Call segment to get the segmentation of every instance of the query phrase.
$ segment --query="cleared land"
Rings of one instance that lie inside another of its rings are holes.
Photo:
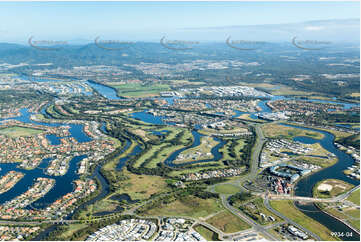
[[[328,167],[336,163],[337,162],[337,158],[334,158],[328,159],[316,157],[306,156],[297,156],[295,159],[295,160],[307,163],[309,163],[313,164],[318,165],[324,168],[327,167]]]
[[[328,198],[335,197],[348,191],[354,187],[354,186],[348,183],[344,182],[340,180],[332,179],[328,179],[320,182],[315,185],[313,189],[313,196],[319,198]],[[324,191],[321,189],[325,187],[326,188],[331,188],[331,190],[329,191]]]
[[[269,83],[246,83],[242,82],[241,84],[246,86],[262,88],[263,89],[265,89],[273,95],[299,95],[306,96],[315,95],[316,93],[300,91],[296,90],[289,86],[281,85],[276,85]]]
[[[208,223],[214,226],[222,231],[226,233],[232,233],[247,229],[251,228],[250,227],[247,223],[243,221],[239,218],[228,211],[227,210],[217,214],[206,221]]]
[[[114,85],[110,85],[114,88],[117,89],[117,92],[119,96],[132,97],[144,97],[155,96],[159,95],[160,92],[165,91],[169,91],[170,89],[169,85],[163,84],[141,85],[143,84],[137,83],[127,83],[129,84]]]
[[[291,139],[297,136],[305,136],[316,139],[322,139],[324,135],[318,132],[311,131],[298,128],[290,127],[282,125],[276,124],[266,124],[262,126],[262,130],[263,130],[265,136],[270,138]]]
[[[13,127],[9,127],[1,129],[0,130],[0,134],[1,134],[14,138],[24,136],[31,136],[39,134],[43,132],[43,130],[30,128],[27,128],[15,126]]]
[[[218,193],[225,194],[234,194],[240,191],[240,190],[241,189],[236,186],[229,184],[220,184],[215,187],[215,191]]]
[[[316,144],[312,144],[309,146],[313,149],[312,150],[311,152],[306,154],[307,155],[298,155],[293,158],[296,160],[298,160],[303,162],[310,163],[323,167],[328,167],[334,164],[338,161],[337,157],[332,157],[331,155],[332,153],[323,148],[319,143],[314,143]],[[292,150],[288,150],[286,151],[292,152]]]
[[[144,215],[151,215],[174,216],[186,216],[190,217],[197,218],[205,217],[209,215],[217,212],[223,210],[223,206],[222,206],[220,201],[216,199],[210,198],[212,199],[203,199],[196,197],[192,196],[188,196],[183,198],[178,199],[167,204],[163,204],[159,206],[146,211]]]
[[[119,181],[116,185],[117,187],[116,192],[119,194],[127,193],[133,200],[138,199],[147,199],[153,194],[166,191],[168,190],[166,182],[164,178],[158,176],[144,175],[140,175],[134,174],[125,169],[123,171],[124,176],[128,177],[128,179],[123,181]]]

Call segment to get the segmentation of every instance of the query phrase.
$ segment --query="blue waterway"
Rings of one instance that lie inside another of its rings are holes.
[[[70,161],[67,173],[63,176],[49,176],[44,172],[51,159],[47,158],[42,160],[38,167],[32,170],[26,170],[16,167],[18,163],[3,164],[5,163],[0,164],[0,175],[2,176],[12,170],[18,171],[24,173],[25,175],[12,189],[0,195],[0,203],[3,203],[12,199],[28,190],[28,188],[32,186],[36,178],[41,177],[51,178],[56,180],[55,186],[42,198],[31,205],[32,207],[41,208],[45,207],[67,193],[72,192],[73,188],[72,182],[80,177],[77,174],[77,164],[87,156],[82,155],[80,156],[76,156]],[[70,137],[74,137],[79,142],[88,142],[93,140],[83,132],[83,124],[70,124],[37,122],[30,120],[31,113],[29,113],[27,109],[20,109],[21,117],[10,118],[26,123],[31,123],[54,127],[58,127],[64,125],[70,126]],[[58,137],[54,135],[47,135],[48,140],[54,145],[60,144],[60,139],[63,137]]]
[[[166,124],[171,125],[175,125],[175,123],[173,122],[162,121],[167,117],[163,116],[155,116],[149,113],[146,112],[149,110],[145,110],[140,112],[135,112],[129,115],[134,118],[150,124],[159,125],[164,125]]]
[[[360,184],[360,181],[349,178],[343,172],[347,167],[352,165],[355,163],[351,156],[344,152],[337,149],[334,143],[334,135],[328,132],[315,129],[283,124],[283,125],[321,133],[325,136],[320,140],[302,136],[296,137],[293,140],[308,144],[318,143],[326,150],[335,154],[338,159],[338,162],[332,166],[321,170],[305,177],[298,181],[295,187],[295,196],[303,196],[312,197],[312,189],[316,183],[325,179],[338,179],[347,182],[356,186]],[[341,240],[352,240],[359,241],[361,236],[341,222],[321,211],[312,203],[303,204],[296,202],[295,204],[303,213],[324,225],[332,231],[337,232],[352,233],[352,236],[348,237],[342,237]]]
[[[338,104],[343,106],[344,109],[351,109],[349,108],[360,106],[360,104],[353,103],[349,103],[333,101],[326,100],[312,99],[306,99],[306,101],[322,103],[334,104]]]
[[[54,127],[66,126],[70,126],[70,127],[69,131],[71,135],[70,137],[74,137],[77,141],[81,143],[85,142],[89,142],[93,139],[92,138],[86,135],[83,131],[83,124],[77,124],[57,123],[53,123],[39,122],[31,120],[30,117],[33,114],[29,112],[28,113],[28,109],[24,108],[20,110],[20,112],[21,116],[17,117],[9,118],[8,119],[17,120],[26,123],[32,123],[34,124],[47,126]],[[53,135],[53,140],[49,140],[51,143],[52,141],[56,142]],[[44,108],[41,112],[44,114]],[[0,121],[5,120],[7,119],[1,119],[0,120]]]
[[[110,87],[108,87],[108,86],[93,82],[94,81],[89,81],[86,83],[96,90],[103,96],[108,99],[112,100],[116,100],[123,99],[118,96],[116,90]]]
[[[46,135],[46,137],[50,142],[51,145],[60,145],[61,143],[61,138],[53,134],[48,134],[50,135]]]
[[[16,167],[18,163],[0,164],[1,169],[0,174],[2,176],[8,172],[14,170],[25,174],[23,178],[10,190],[0,195],[0,203],[3,203],[12,199],[20,195],[28,190],[28,188],[32,186],[36,178],[41,177],[50,178],[55,179],[56,182],[54,186],[45,196],[35,202],[30,206],[37,208],[41,208],[45,207],[53,202],[62,196],[68,193],[73,191],[73,186],[72,182],[80,177],[77,174],[77,163],[87,156],[83,155],[81,156],[76,156],[70,161],[69,166],[68,172],[63,176],[50,176],[45,173],[45,169],[48,165],[52,158],[47,158],[42,161],[38,168],[31,170],[27,170],[21,169]]]
[[[137,145],[133,148],[132,152],[127,155],[127,156],[120,158],[118,163],[116,167],[117,170],[122,170],[122,169],[126,164],[127,161],[132,157],[140,153],[142,150],[140,146],[141,145]],[[122,150],[122,152],[126,151],[130,146],[131,144],[132,143],[128,140],[126,140],[126,144]]]
[[[135,112],[130,115],[130,116],[134,118],[142,121],[148,123],[152,124],[161,125],[165,124],[162,119],[164,117],[160,116],[155,116],[151,114],[146,112],[147,111],[142,111],[140,112]]]

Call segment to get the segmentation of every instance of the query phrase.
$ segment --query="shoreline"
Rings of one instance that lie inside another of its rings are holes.
[[[320,206],[316,203],[314,203],[315,207],[316,207],[322,212],[332,217],[340,222],[341,222],[351,229],[352,230],[356,232],[356,233],[360,235],[360,232],[358,231],[353,227],[345,221],[344,221],[341,219],[333,215],[319,207]]]

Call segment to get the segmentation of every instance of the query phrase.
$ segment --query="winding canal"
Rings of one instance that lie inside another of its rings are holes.
[[[10,200],[24,192],[31,186],[35,178],[40,177],[48,177],[56,180],[55,186],[42,198],[30,205],[35,208],[43,208],[63,195],[73,190],[73,186],[72,182],[79,177],[76,172],[78,162],[87,156],[76,156],[70,161],[70,165],[67,173],[63,176],[50,176],[45,174],[44,171],[51,159],[44,159],[36,169],[30,170],[21,169],[16,167],[17,163],[5,164],[0,164],[1,169],[0,174],[1,176],[12,170],[23,172],[25,175],[12,189],[0,195],[0,204]],[[320,140],[307,137],[295,137],[294,140],[307,144],[312,144],[317,142],[328,151],[336,155],[338,162],[332,166],[319,171],[303,178],[296,184],[295,191],[295,195],[300,196],[312,196],[312,188],[318,182],[325,179],[338,179],[357,186],[360,182],[349,178],[343,174],[343,170],[355,163],[352,157],[336,148],[334,144],[334,137],[331,133],[311,128],[307,128],[295,125],[286,125],[293,127],[322,133],[325,136]],[[352,237],[342,237],[343,240],[360,240],[359,234],[341,222],[321,211],[313,204],[303,204],[295,202],[295,204],[298,209],[310,217],[324,225],[334,232],[352,232]],[[187,149],[196,147],[200,145],[200,139],[202,135],[195,130],[192,130],[193,142],[191,146],[180,149],[174,152],[165,160],[165,164],[169,166],[174,167],[201,162],[207,162],[220,160],[223,156],[218,150],[226,143],[220,139],[214,138],[220,143],[211,149],[214,158],[191,162],[184,164],[174,164],[173,162],[179,154]],[[22,109],[20,117],[10,118],[23,122],[55,127],[66,125],[70,126],[70,137],[74,137],[79,142],[88,142],[92,140],[84,133],[82,124],[52,123],[47,123],[32,121],[30,118],[31,113],[26,109]],[[100,166],[97,166],[92,176],[98,178],[102,188],[99,194],[94,198],[80,206],[81,208],[102,198],[109,193],[109,185],[100,173]],[[87,83],[105,97],[111,100],[116,100],[121,99],[113,88],[93,82],[89,81]],[[143,111],[143,112],[132,113],[132,117],[148,123],[159,125],[165,124],[161,117],[154,116]],[[131,157],[142,151],[141,147],[137,144],[130,154],[125,157],[120,159],[116,169],[121,169]],[[54,135],[48,135],[47,138],[53,145],[58,145],[62,137],[58,137]],[[258,102],[263,112],[271,112],[270,108],[266,105],[266,101]],[[132,143],[127,139],[124,148],[123,146],[122,152],[126,151]],[[344,108],[352,107],[355,104],[344,104]],[[252,118],[258,118],[254,113],[250,113]],[[236,116],[242,115],[242,112],[236,112]],[[169,99],[167,103],[171,103],[174,99]],[[276,97],[273,99],[281,99],[285,97]]]
[[[336,179],[341,180],[356,186],[357,186],[361,183],[357,180],[351,179],[342,172],[350,166],[351,166],[355,163],[352,157],[348,154],[336,148],[334,144],[334,135],[328,132],[316,129],[303,127],[295,125],[281,124],[283,125],[321,133],[325,136],[320,140],[302,136],[295,137],[294,140],[306,144],[310,144],[319,143],[322,147],[336,156],[338,160],[335,164],[305,177],[298,181],[295,187],[295,195],[298,196],[313,197],[313,187],[319,182],[326,179]],[[344,240],[359,241],[360,235],[352,229],[333,217],[323,212],[313,203],[305,203],[295,202],[295,206],[302,212],[308,216],[319,222],[328,228],[333,232],[344,232],[345,235],[353,235],[351,236],[345,236],[340,239]]]
[[[359,185],[360,182],[347,177],[343,172],[347,167],[353,165],[354,161],[351,156],[337,149],[334,144],[334,137],[331,133],[324,131],[311,128],[307,128],[295,125],[288,125],[293,127],[322,133],[325,136],[320,140],[313,139],[308,137],[295,137],[294,140],[299,141],[306,144],[310,144],[318,142],[322,147],[336,155],[338,162],[332,166],[319,171],[303,178],[296,184],[295,191],[295,195],[300,196],[312,196],[312,190],[314,185],[318,182],[325,179],[339,179],[354,185]],[[343,231],[352,232],[352,236],[346,237],[342,237],[343,240],[359,240],[359,234],[354,231],[343,223],[318,209],[314,204],[301,204],[297,202],[295,204],[297,208],[308,216],[319,222],[334,232],[339,232]],[[177,156],[177,155],[186,149],[195,147],[199,145],[200,134],[196,131],[192,131],[194,142],[190,147],[183,148],[174,152],[166,159],[165,163],[170,166],[178,166],[172,163]],[[154,116],[143,111],[141,112],[133,113],[133,117],[146,122],[159,125],[163,123],[162,117]],[[338,104],[343,105],[344,110],[359,105],[339,102],[314,99],[311,99],[306,101]],[[213,160],[219,160],[222,156],[218,150],[225,144],[221,142],[211,150],[215,159],[200,161],[205,162]],[[114,96],[114,89],[105,89],[103,87],[96,90],[104,96]],[[258,103],[261,110],[260,112],[273,112],[266,104],[268,100],[263,100]],[[291,98],[280,96],[273,96],[271,100],[291,99]],[[258,119],[257,115],[254,113],[248,113],[252,119]],[[236,114],[232,117],[237,117],[245,113],[243,112],[235,111]],[[106,91],[108,93],[102,93],[102,91]],[[113,94],[109,94],[109,92],[113,92]]]
[[[49,192],[41,198],[28,206],[30,207],[39,209],[45,207],[52,203],[60,197],[74,190],[73,181],[79,178],[77,171],[77,166],[80,161],[86,157],[86,155],[78,155],[73,157],[69,164],[68,172],[62,176],[51,176],[46,174],[45,170],[52,158],[47,158],[43,159],[37,168],[30,170],[22,169],[17,167],[18,163],[0,163],[0,176],[4,175],[8,172],[12,170],[24,173],[24,177],[10,190],[0,195],[0,203],[4,203],[11,200],[16,197],[27,191],[29,187],[31,187],[35,179],[39,177],[42,177],[55,179],[55,184]],[[71,135],[67,137],[73,137],[80,143],[92,141],[92,139],[83,132],[83,125],[81,124],[53,123],[37,122],[30,119],[31,113],[26,109],[20,109],[21,116],[10,118],[21,122],[54,127],[65,126],[70,126],[69,131]],[[52,145],[56,145],[62,137],[58,137],[55,135],[46,136]],[[1,121],[6,119],[0,119]]]

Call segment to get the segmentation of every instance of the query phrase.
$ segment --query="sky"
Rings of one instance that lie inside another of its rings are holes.
[[[106,38],[123,36],[124,40],[134,39],[139,40],[153,40],[168,33],[174,33],[183,29],[247,25],[280,24],[295,23],[314,20],[347,19],[353,18],[359,19],[360,6],[358,2],[0,2],[0,42],[26,42],[31,35],[40,38],[52,38],[68,40],[89,40],[99,36]]]

